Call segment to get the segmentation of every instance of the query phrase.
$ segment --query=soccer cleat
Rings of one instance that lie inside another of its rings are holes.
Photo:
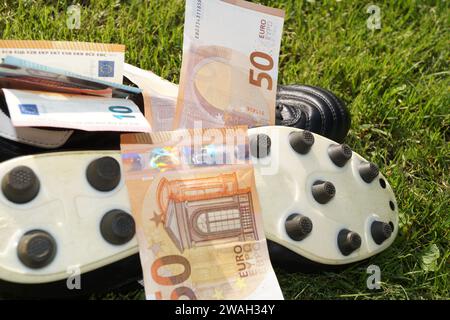
[[[35,287],[37,297],[45,292],[36,284],[43,284],[50,294],[57,288],[61,294],[71,295],[110,289],[112,284],[123,283],[140,275],[138,261],[134,267],[129,266],[138,249],[128,195],[123,176],[120,151],[80,151],[43,154],[17,158],[0,164],[0,177],[3,181],[0,201],[0,296],[15,293],[10,288],[19,287],[22,293],[32,295]],[[393,193],[385,178],[379,174],[369,184],[360,174],[360,166],[368,162],[354,152],[343,166],[335,164],[328,150],[337,144],[323,137],[298,129],[283,127],[262,127],[249,130],[250,145],[256,145],[251,155],[255,170],[256,184],[261,206],[266,236],[268,240],[272,262],[277,265],[301,271],[305,261],[320,266],[343,265],[366,259],[384,250],[393,243],[398,227],[398,216]],[[97,282],[91,280],[91,287],[84,285],[84,292],[64,290],[66,281],[74,267],[80,268],[82,282],[110,270],[122,270],[122,276],[115,274],[115,281],[99,277]],[[292,135],[307,137],[306,141],[313,141],[306,153],[299,153],[291,144]],[[18,202],[14,195],[15,187],[31,190]]]
[[[277,97],[276,116],[276,125],[288,126],[307,130],[321,135],[338,142],[343,142],[350,128],[351,122],[349,113],[343,101],[334,94],[327,90],[317,87],[302,85],[288,85],[284,86],[279,86]]]
[[[135,227],[131,212],[128,193],[121,170],[121,157],[119,151],[82,151],[74,152],[53,153],[15,158],[0,164],[0,177],[2,184],[0,195],[0,296],[16,294],[10,289],[13,283],[19,287],[39,283],[51,284],[55,287],[61,286],[77,267],[83,275],[95,270],[100,270],[109,265],[117,263],[123,265],[137,253],[137,243],[135,239]],[[135,268],[130,268],[124,275],[124,280],[133,272],[136,279],[141,274],[139,262]],[[104,284],[99,280],[94,287],[86,288],[82,293],[101,291]],[[36,287],[35,296],[46,295]],[[66,286],[67,294],[81,294],[76,290],[70,292]],[[116,274],[116,284],[120,283]],[[111,288],[109,283],[107,289]]]
[[[394,240],[398,229],[398,214],[393,191],[376,166],[368,162],[345,145],[338,145],[334,142],[317,134],[311,134],[315,139],[306,139],[313,142],[306,153],[297,143],[292,143],[292,137],[300,137],[306,135],[304,130],[285,127],[261,127],[249,130],[250,138],[263,135],[271,138],[271,154],[261,159],[253,157],[256,181],[262,212],[266,236],[269,242],[269,249],[272,261],[276,265],[291,270],[332,269],[333,266],[345,265],[364,260],[388,248]],[[311,232],[301,232],[299,217],[308,217],[311,227]]]

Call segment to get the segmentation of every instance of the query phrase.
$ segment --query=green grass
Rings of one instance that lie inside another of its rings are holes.
[[[301,0],[270,1],[257,1],[287,10],[287,16],[281,54],[280,84],[297,83],[316,85],[330,89],[345,100],[351,110],[353,123],[347,142],[357,152],[379,164],[396,192],[400,211],[400,234],[391,248],[381,254],[340,273],[329,273],[314,275],[288,274],[276,269],[286,299],[449,299],[449,243],[450,215],[449,164],[450,160],[449,27],[450,12],[447,1],[317,1],[313,4]],[[0,33],[2,39],[29,39],[70,40],[124,43],[127,47],[126,62],[151,70],[172,81],[178,82],[181,63],[184,1],[174,0],[134,1],[81,1],[82,7],[81,30],[69,30],[65,25],[65,11],[71,1],[10,1],[0,0]],[[371,264],[379,265],[382,271],[382,289],[373,291],[366,288],[366,267]],[[367,6],[372,3],[381,7],[382,29],[373,31],[366,28]],[[109,295],[101,298],[143,298],[143,291],[120,295]]]

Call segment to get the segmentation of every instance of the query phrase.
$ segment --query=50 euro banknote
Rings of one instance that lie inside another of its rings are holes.
[[[183,58],[179,93],[173,129],[184,128],[194,128],[196,123],[200,121],[203,127],[220,127],[234,125],[252,126],[275,124],[275,108],[278,74],[278,64],[284,18],[284,11],[240,0],[187,0],[184,35]]]
[[[147,299],[169,300],[188,299],[210,300],[215,299],[283,299],[282,293],[270,262],[252,166],[248,160],[247,128],[233,128],[184,130],[146,134],[123,134],[121,144],[123,165],[137,231]]]

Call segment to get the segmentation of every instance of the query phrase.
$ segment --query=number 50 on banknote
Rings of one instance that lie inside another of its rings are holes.
[[[174,129],[183,128],[192,128],[200,126],[212,128],[236,125],[257,126],[275,124],[275,108],[278,74],[278,64],[284,18],[283,10],[270,8],[240,0],[187,0],[184,36],[183,61],[177,107],[174,123]]]

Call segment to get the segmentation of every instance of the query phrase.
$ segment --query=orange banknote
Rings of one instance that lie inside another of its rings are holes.
[[[232,128],[191,130],[126,135],[122,136],[122,156],[126,180],[136,224],[147,299],[283,299],[277,279],[270,263],[252,165],[248,162],[247,128]]]

